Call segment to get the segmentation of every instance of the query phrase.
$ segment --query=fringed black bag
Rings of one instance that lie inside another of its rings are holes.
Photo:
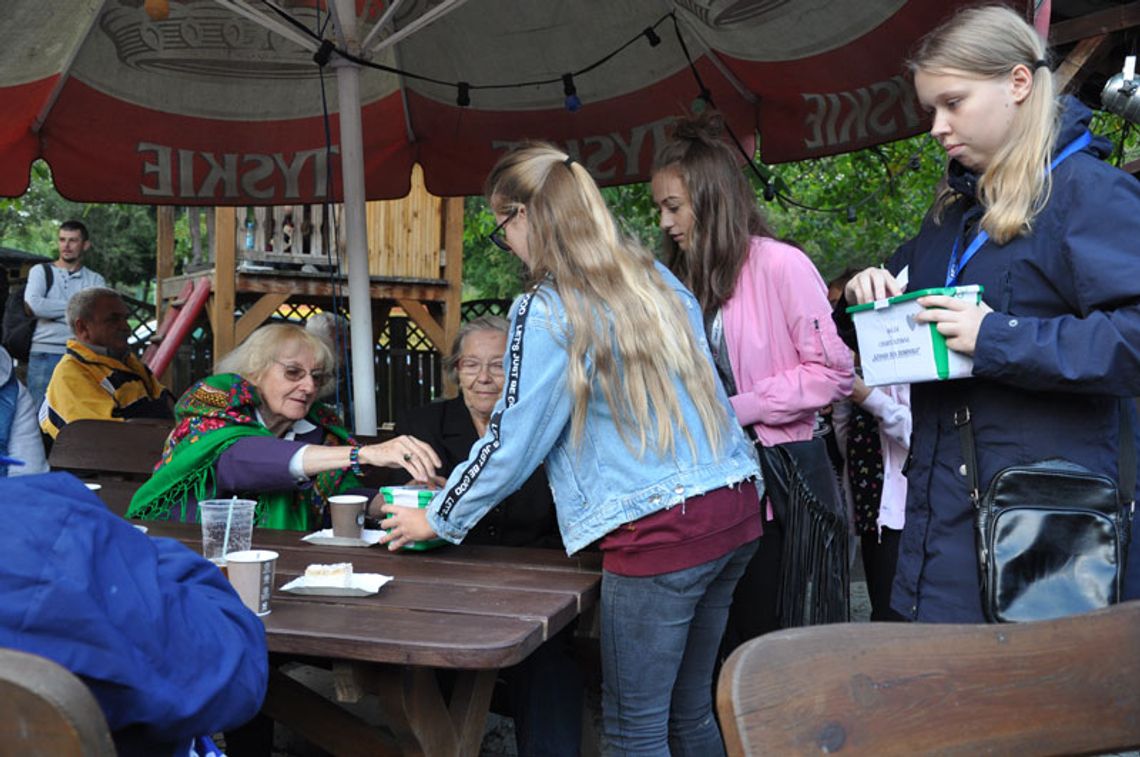
[[[785,533],[778,601],[781,626],[792,627],[847,621],[849,617],[849,543],[846,511],[823,438],[808,441],[784,443],[768,447],[758,444],[766,491],[771,500],[775,516],[783,525]]]
[[[847,512],[824,440],[818,438],[807,441],[785,443],[767,447],[755,441],[761,465],[765,492],[772,504],[775,518],[784,531],[777,604],[781,628],[845,621],[849,620],[849,552]],[[730,397],[737,392],[726,345],[720,310],[706,316],[706,329],[715,367]],[[745,426],[746,432],[756,440],[752,427]]]

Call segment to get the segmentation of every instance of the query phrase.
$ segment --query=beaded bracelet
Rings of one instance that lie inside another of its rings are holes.
[[[349,458],[351,472],[358,477],[364,474],[360,464],[360,453],[361,447],[357,445],[351,447]]]

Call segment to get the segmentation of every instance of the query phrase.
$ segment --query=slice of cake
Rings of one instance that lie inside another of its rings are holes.
[[[348,587],[351,583],[353,568],[352,563],[338,563],[334,564],[310,564],[305,571],[305,578],[308,586]]]

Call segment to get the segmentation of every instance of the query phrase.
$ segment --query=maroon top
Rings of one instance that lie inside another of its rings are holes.
[[[604,570],[620,575],[638,577],[658,575],[699,565],[718,558],[742,545],[757,539],[762,533],[760,500],[754,483],[748,480],[739,486],[716,489],[623,525],[606,535],[600,542]]]

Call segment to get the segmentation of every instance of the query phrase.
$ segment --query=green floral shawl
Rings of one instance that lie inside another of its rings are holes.
[[[192,496],[199,501],[216,497],[215,467],[220,455],[231,445],[242,438],[258,436],[272,437],[272,433],[259,422],[255,410],[260,403],[256,388],[237,374],[220,374],[205,378],[190,388],[177,403],[174,410],[176,423],[152,476],[133,496],[127,517],[155,520],[170,519],[172,508],[179,507],[179,521],[186,521],[188,497]],[[335,470],[316,475],[310,490],[243,493],[257,500],[255,523],[260,527],[295,530],[311,530],[318,522],[327,497],[360,484],[356,477],[344,470]],[[306,418],[324,431],[324,445],[354,444],[335,411],[321,403],[315,403]]]

